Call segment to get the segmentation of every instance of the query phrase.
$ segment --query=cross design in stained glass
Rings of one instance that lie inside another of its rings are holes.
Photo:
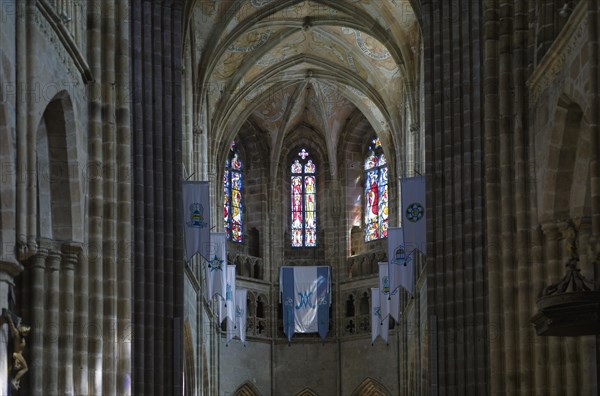
[[[309,155],[309,153],[303,148],[301,152],[297,154],[303,159],[304,161]]]

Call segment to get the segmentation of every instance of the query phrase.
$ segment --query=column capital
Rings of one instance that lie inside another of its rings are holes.
[[[27,262],[27,267],[30,268],[38,268],[45,269],[46,267],[46,259],[48,255],[48,250],[46,247],[40,246],[37,251],[35,255],[30,258]]]
[[[74,270],[76,265],[79,261],[79,257],[83,250],[83,248],[81,244],[73,242],[65,243],[61,246],[62,255],[63,253],[62,268],[68,270]]]
[[[547,240],[552,241],[556,241],[560,238],[561,234],[557,223],[555,222],[548,222],[540,225],[544,236]]]
[[[202,127],[201,129],[200,125],[196,124],[193,128],[193,134],[194,136],[198,136],[202,134],[203,132]]]
[[[55,250],[51,250],[48,254],[46,262],[47,262],[47,268],[53,271],[58,271],[60,268],[60,264],[62,256],[60,252],[60,251]]]

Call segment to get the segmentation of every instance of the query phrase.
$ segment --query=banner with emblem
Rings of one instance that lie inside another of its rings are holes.
[[[188,261],[197,253],[202,253],[201,249],[209,243],[210,234],[209,195],[209,182],[187,181],[183,183],[183,200],[184,228],[185,260]]]
[[[386,343],[388,342],[389,324],[389,317],[383,318],[381,313],[382,303],[386,304],[388,300],[382,301],[379,288],[371,288],[371,319],[372,341],[373,345],[375,341],[379,335]]]
[[[237,336],[245,345],[246,335],[246,330],[247,320],[246,316],[247,302],[247,289],[235,289],[234,295],[235,302],[229,302],[226,307],[225,301],[221,300],[219,302],[219,316],[221,323],[225,320],[226,347],[228,346],[230,341]],[[232,311],[234,319],[231,319],[227,314]]]
[[[234,324],[236,318],[235,314],[236,290],[235,286],[236,280],[236,265],[226,265],[226,281],[225,298],[221,302],[224,309],[220,312],[219,320],[222,322],[226,317],[229,323]]]
[[[284,332],[290,342],[295,332],[302,333],[310,333],[317,332],[323,340],[329,331],[329,308],[331,304],[330,267],[326,266],[298,267],[289,267],[285,266],[280,268],[280,290],[283,307]]]
[[[390,279],[388,273],[388,268],[389,266],[387,262],[379,262],[379,288],[381,296],[381,301],[387,300],[387,303],[381,303],[381,312],[382,318],[387,318],[390,316],[399,322],[400,304],[400,296],[399,289],[392,289],[390,286]]]
[[[388,228],[388,240],[389,276],[390,288],[393,292],[402,286],[408,293],[413,294],[414,274],[414,259],[415,251],[411,254],[406,250],[409,250],[404,243],[403,228],[394,228]]]
[[[241,341],[241,342],[245,344],[246,338],[247,316],[246,314],[247,310],[247,289],[241,288],[236,290],[236,302],[235,307],[236,327],[236,334]]]
[[[406,249],[407,253],[411,254],[415,248],[426,255],[426,193],[425,176],[417,176],[419,177],[401,178],[401,198],[402,225],[404,242],[409,249]]]
[[[222,299],[226,299],[227,283],[227,269],[226,246],[226,242],[225,233],[220,232],[218,233],[210,233],[210,240],[209,247],[206,251],[208,259],[204,261],[204,270],[206,297],[209,301],[216,295],[220,296]]]

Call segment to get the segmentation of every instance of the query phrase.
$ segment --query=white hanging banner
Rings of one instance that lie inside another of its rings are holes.
[[[407,252],[403,237],[403,232],[402,228],[388,228],[388,247],[389,269],[389,285],[391,291],[396,291],[399,287],[403,287],[409,294],[413,295],[414,273],[414,256],[416,253],[413,249],[413,254]],[[400,318],[393,317],[397,320]]]
[[[220,296],[222,299],[226,299],[227,284],[227,268],[226,245],[225,233],[211,233],[209,248],[207,251],[209,259],[204,262],[204,269],[206,297],[209,301],[216,295]]]
[[[388,262],[379,262],[379,288],[381,296],[381,312],[382,318],[386,318],[390,316],[399,322],[400,301],[400,296],[399,289],[392,290],[390,286],[390,279],[388,275]],[[383,303],[384,299],[388,301],[387,303]]]
[[[184,222],[185,260],[188,261],[197,253],[201,252],[206,259],[206,256],[201,250],[209,244],[210,238],[209,193],[209,182],[185,181],[182,186]]]
[[[389,324],[389,317],[383,318],[381,312],[381,305],[387,303],[387,300],[381,302],[380,296],[380,292],[379,288],[371,288],[371,317],[372,339],[372,345],[375,341],[379,335],[386,343],[388,342]]]
[[[236,302],[235,313],[237,329],[236,330],[236,334],[241,341],[245,344],[246,338],[247,314],[247,289],[236,289]]]

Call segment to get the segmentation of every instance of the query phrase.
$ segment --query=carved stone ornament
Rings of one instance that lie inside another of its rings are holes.
[[[560,281],[545,288],[541,297],[537,300],[538,312],[531,320],[536,330],[537,335],[544,336],[576,336],[600,334],[600,292],[597,285],[592,281],[585,278],[577,266],[579,261],[578,244],[578,227],[571,219],[562,224],[562,231],[570,257],[566,263],[566,274]],[[592,257],[595,264],[599,264],[600,252],[596,252]]]

